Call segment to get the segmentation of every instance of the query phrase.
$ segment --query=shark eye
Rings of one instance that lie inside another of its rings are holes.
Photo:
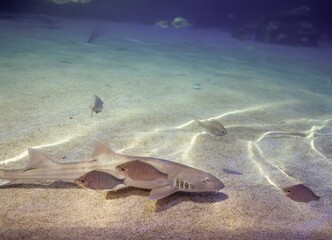
[[[211,180],[209,178],[205,178],[203,181],[204,185],[205,184]]]

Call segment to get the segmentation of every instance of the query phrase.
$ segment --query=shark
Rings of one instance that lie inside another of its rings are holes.
[[[218,178],[211,174],[195,168],[168,160],[150,157],[132,156],[122,155],[115,152],[108,147],[109,146],[97,138],[92,138],[92,142],[94,150],[90,160],[68,163],[58,163],[41,152],[35,149],[28,148],[29,157],[28,164],[24,169],[18,170],[0,170],[0,184],[21,179],[40,180],[58,180],[74,182],[82,186],[85,176],[89,178],[90,184],[83,187],[96,190],[111,191],[116,191],[122,188],[129,187],[134,187],[146,189],[151,189],[149,200],[158,200],[166,197],[176,192],[217,192],[225,186]],[[97,182],[102,180],[102,185]],[[108,173],[111,176],[103,176]],[[90,183],[95,180],[96,183]],[[105,181],[111,181],[106,184]],[[104,186],[110,186],[109,188]]]
[[[176,192],[217,192],[223,188],[224,188],[224,184],[216,177],[211,174],[192,167],[167,160],[155,158],[127,156],[122,155],[120,156],[127,159],[126,163],[117,166],[117,169],[124,169],[126,170],[120,171],[125,177],[124,184],[129,187],[134,187],[146,189],[151,189],[149,197],[150,200],[158,200],[166,197]],[[159,172],[160,176],[153,179],[145,179],[146,175],[141,173],[145,172],[142,170],[140,174],[136,169],[136,174],[130,174],[130,170],[131,166],[128,167],[132,163],[138,168],[145,168],[144,165],[150,166]],[[126,169],[123,167],[127,165]]]

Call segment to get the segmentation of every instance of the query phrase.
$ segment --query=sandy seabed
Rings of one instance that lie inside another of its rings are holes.
[[[77,161],[88,158],[90,148],[88,141],[93,135],[102,139],[114,150],[122,154],[158,157],[189,165],[211,173],[221,179],[225,186],[220,193],[178,193],[159,201],[148,201],[149,191],[131,188],[102,195],[79,188],[72,184],[57,182],[47,186],[39,183],[19,183],[0,189],[0,239],[332,239],[332,86],[330,82],[332,55],[332,44],[323,43],[317,48],[297,48],[256,43],[251,41],[241,42],[231,38],[228,33],[213,29],[160,29],[153,26],[122,23],[98,23],[105,33],[92,44],[85,43],[95,23],[62,19],[57,28],[47,28],[31,22],[21,23],[0,21],[0,126],[0,167],[7,169],[22,168],[27,162],[27,147],[37,147],[59,162]],[[285,197],[281,188],[302,182],[322,198],[311,203],[299,203]],[[192,120],[217,118],[229,130],[227,135],[219,137],[204,132]],[[104,111],[92,117],[90,107],[94,95],[98,95],[104,102]],[[199,83],[201,90],[193,89]]]

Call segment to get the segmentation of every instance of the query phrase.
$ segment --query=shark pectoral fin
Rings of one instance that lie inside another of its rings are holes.
[[[3,186],[8,184],[12,182],[9,180],[0,179],[0,186]]]
[[[37,150],[32,148],[28,148],[29,159],[26,168],[23,170],[26,171],[35,168],[37,168],[48,167],[57,165],[57,163],[55,162],[43,153]]]
[[[116,191],[120,189],[122,189],[128,187],[124,184],[120,184],[116,186],[112,189],[107,190],[109,191]]]
[[[150,191],[149,199],[152,200],[158,200],[168,196],[176,192],[177,190],[173,188],[169,185],[166,186],[152,189],[151,193]]]

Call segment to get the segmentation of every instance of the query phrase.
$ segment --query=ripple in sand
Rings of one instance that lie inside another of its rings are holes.
[[[320,136],[322,137],[318,137],[312,140],[311,145],[311,146],[317,153],[318,154],[325,159],[329,159],[329,162],[332,163],[332,136]]]

